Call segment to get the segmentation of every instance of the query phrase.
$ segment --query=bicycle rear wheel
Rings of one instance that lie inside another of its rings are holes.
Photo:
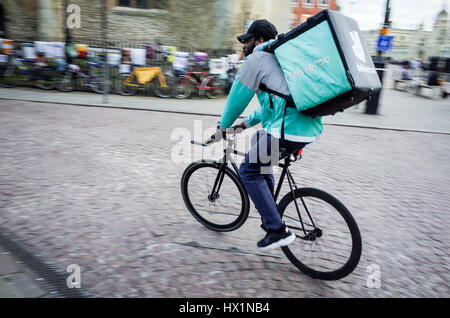
[[[325,280],[338,280],[350,274],[356,267],[361,256],[362,244],[360,233],[356,222],[345,206],[337,199],[324,191],[312,188],[301,188],[295,190],[296,204],[291,192],[287,193],[280,202],[278,207],[280,215],[287,226],[296,236],[296,240],[290,245],[282,247],[283,252],[292,263],[304,273],[314,278]],[[298,212],[296,207],[297,202]]]
[[[175,80],[171,75],[165,74],[165,79],[166,85],[165,87],[161,85],[160,81],[157,78],[156,83],[154,88],[154,92],[157,97],[164,98],[168,98],[173,96],[173,87]]]
[[[207,88],[205,90],[205,96],[212,99],[220,98],[224,96],[224,89],[222,85],[217,81],[216,81],[214,77],[210,77],[207,84]]]
[[[51,90],[55,87],[53,70],[49,67],[45,67],[43,68],[35,71],[38,78],[35,81],[35,86],[41,89],[47,90]]]
[[[177,79],[176,83],[174,87],[174,97],[180,99],[182,99],[189,98],[194,88],[190,80],[187,76],[183,76],[183,77]]]
[[[57,89],[63,92],[69,92],[73,91],[76,87],[76,79],[74,74],[70,72],[66,72],[57,77]]]
[[[129,76],[132,76],[129,74],[121,74],[118,82],[116,88],[116,90],[120,95],[129,96],[135,95],[137,93],[138,89],[136,81],[133,80],[133,81],[129,83],[125,83]]]
[[[209,229],[221,232],[226,232],[235,230],[244,224],[248,216],[250,204],[248,195],[238,177],[231,169],[225,166],[221,168],[221,164],[211,161],[203,161],[195,162],[188,166],[184,172],[181,181],[181,188],[183,199],[190,213],[201,223]],[[213,192],[215,182],[221,183],[219,190]]]
[[[8,64],[8,65],[3,75],[2,82],[2,86],[5,88],[12,88],[16,86],[15,82],[17,74],[16,73],[16,68],[13,66]]]

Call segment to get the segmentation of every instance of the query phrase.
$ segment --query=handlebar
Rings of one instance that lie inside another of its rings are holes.
[[[209,145],[204,143],[203,143],[192,140],[191,139],[191,144],[203,146],[203,147],[207,147]]]

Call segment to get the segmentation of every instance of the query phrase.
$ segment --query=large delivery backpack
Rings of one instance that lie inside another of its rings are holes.
[[[302,24],[285,34],[280,34],[276,40],[271,42],[264,50],[275,55],[282,69],[294,103],[296,108],[303,113],[312,116],[320,116],[331,115],[357,104],[370,97],[374,91],[381,89],[381,84],[372,60],[364,43],[356,21],[340,13],[329,10],[324,10],[312,17]],[[263,86],[261,89],[279,95]]]

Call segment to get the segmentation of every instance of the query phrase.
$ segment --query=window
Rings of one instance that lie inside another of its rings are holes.
[[[128,7],[140,9],[163,9],[167,7],[167,1],[169,0],[117,0],[117,5],[121,7]]]
[[[130,0],[119,0],[118,2],[118,6],[124,6],[129,7],[130,5]]]
[[[319,0],[318,3],[319,7],[328,7],[330,2],[329,0]]]
[[[136,0],[136,7],[142,9],[148,9],[148,1],[146,0]]]
[[[308,8],[310,8],[314,6],[314,1],[312,0],[302,0],[303,6],[303,7]]]
[[[299,3],[299,0],[291,0],[291,7],[297,7]]]

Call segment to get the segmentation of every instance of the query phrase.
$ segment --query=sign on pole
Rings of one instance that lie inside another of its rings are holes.
[[[393,38],[394,38],[393,36],[381,35],[379,35],[377,43],[377,47],[376,50],[379,51],[388,51],[392,49]]]

